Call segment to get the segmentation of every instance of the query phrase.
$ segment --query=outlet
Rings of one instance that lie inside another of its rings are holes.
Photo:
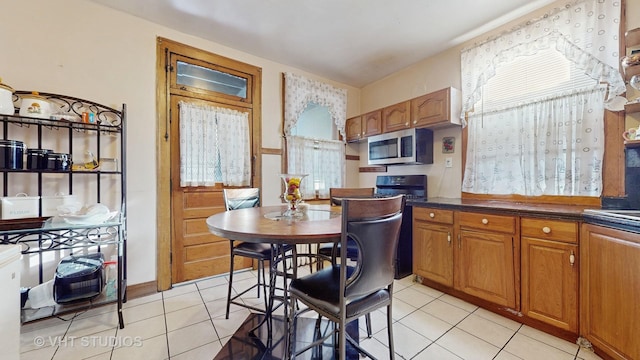
[[[452,157],[446,157],[445,160],[445,167],[447,168],[451,168],[453,165],[453,161]]]

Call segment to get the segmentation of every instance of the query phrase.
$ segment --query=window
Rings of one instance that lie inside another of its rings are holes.
[[[317,196],[325,198],[329,198],[329,187],[342,187],[344,183],[345,161],[345,146],[342,141],[336,140],[338,132],[344,136],[344,125],[346,121],[346,90],[290,73],[285,73],[285,109],[284,130],[286,142],[287,166],[286,172],[291,173],[308,174],[306,185],[302,187],[303,198],[313,198]]]
[[[546,195],[573,196],[600,196],[602,189],[602,165],[604,149],[604,119],[605,98],[610,99],[626,90],[618,69],[617,40],[620,3],[609,0],[576,1],[479,44],[463,50],[461,56],[463,96],[463,112],[468,115],[468,140],[462,192],[480,194],[541,196]]]

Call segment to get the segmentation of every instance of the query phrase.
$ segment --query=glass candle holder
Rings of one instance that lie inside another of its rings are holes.
[[[288,206],[287,207],[287,211],[282,215],[287,216],[294,216],[301,215],[301,212],[299,208],[299,204],[303,201],[302,194],[302,183],[307,174],[281,174],[284,186],[284,192],[283,197]]]

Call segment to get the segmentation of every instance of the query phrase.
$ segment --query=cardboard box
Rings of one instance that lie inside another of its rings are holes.
[[[39,216],[39,196],[30,196],[18,194],[16,197],[4,197],[0,198],[1,205],[0,208],[0,219],[4,220],[13,219],[30,218]]]

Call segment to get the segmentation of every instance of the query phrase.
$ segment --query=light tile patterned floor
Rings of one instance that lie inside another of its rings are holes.
[[[224,319],[228,276],[219,276],[195,282],[179,285],[168,291],[128,301],[124,306],[125,329],[118,329],[115,305],[104,306],[60,319],[54,318],[23,325],[21,339],[21,360],[42,359],[63,360],[90,359],[94,360],[139,359],[149,360],[212,359],[249,314],[248,310],[234,306],[229,320]],[[393,311],[394,322],[394,340],[397,359],[461,359],[478,360],[485,359],[508,360],[521,359],[530,360],[580,359],[589,360],[601,359],[589,350],[500,316],[438,291],[413,282],[413,276],[396,281]],[[366,333],[361,328],[361,345],[383,360],[388,358],[385,312],[379,311],[372,314],[373,338],[365,338]],[[244,271],[234,274],[234,288],[241,289],[256,281],[256,271]],[[244,300],[259,306],[263,299],[255,299],[255,292],[249,292]]]

